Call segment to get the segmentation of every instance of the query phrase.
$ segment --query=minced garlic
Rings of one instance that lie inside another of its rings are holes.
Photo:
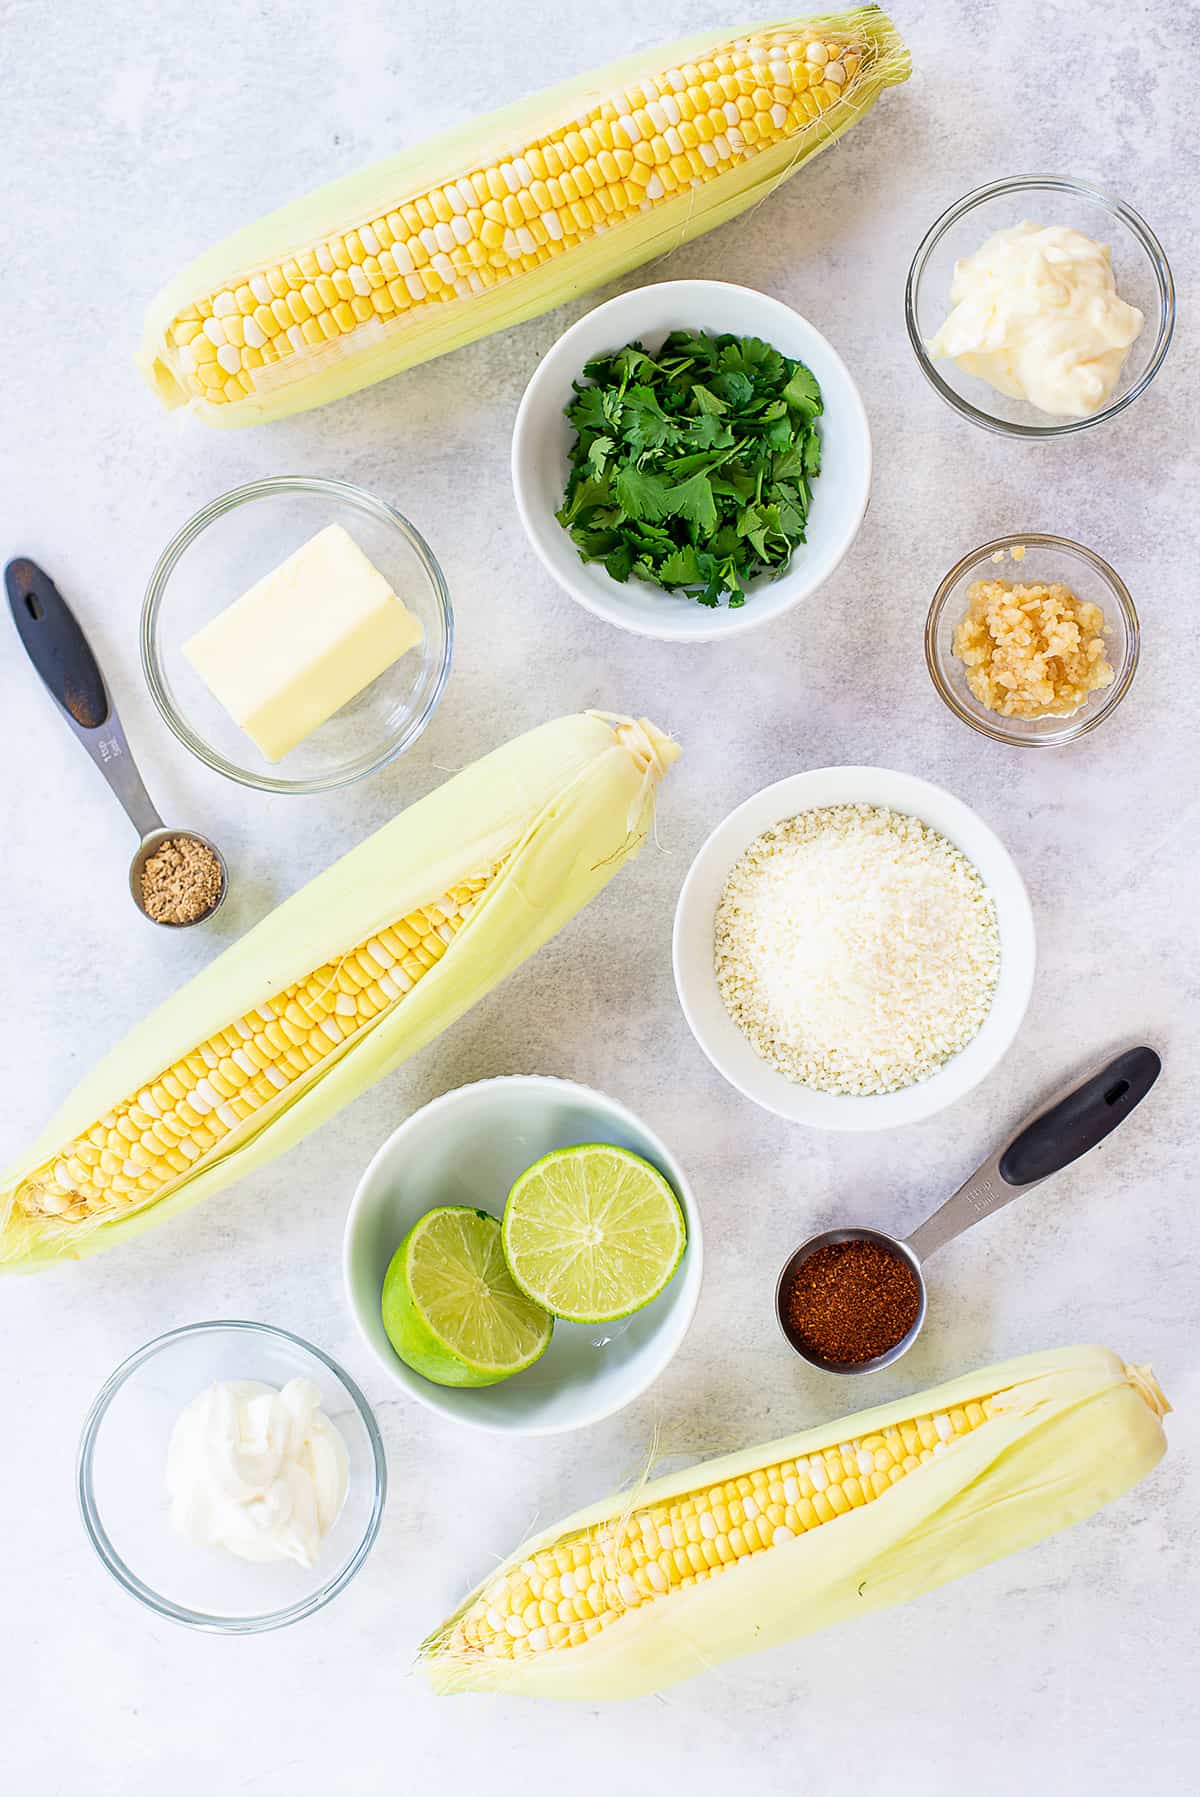
[[[1091,693],[1111,685],[1115,674],[1106,654],[1104,613],[1094,602],[1080,600],[1061,583],[1022,585],[999,579],[975,580],[968,591],[969,607],[953,635],[953,653],[965,663],[968,686],[977,700],[992,712],[1007,717],[1069,716],[1080,709]]]

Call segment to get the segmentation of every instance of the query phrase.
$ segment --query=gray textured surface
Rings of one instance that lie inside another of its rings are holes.
[[[1194,1499],[1200,1394],[1195,1341],[1194,508],[1186,455],[1195,419],[1195,14],[1167,5],[910,2],[900,8],[918,73],[842,145],[759,211],[677,256],[660,272],[741,278],[794,303],[827,331],[861,381],[877,442],[874,504],[855,550],[817,601],[765,633],[687,652],[615,634],[555,592],[523,542],[507,483],[509,425],[527,372],[579,305],[326,410],[255,433],[217,434],[158,412],[129,367],[144,300],[194,250],[293,192],[546,81],[722,18],[722,6],[388,4],[40,5],[3,0],[3,139],[4,547],[43,559],[92,629],[152,789],[168,816],[212,831],[227,851],[237,888],[212,933],[153,934],[122,891],[130,840],[98,781],[7,642],[0,691],[10,758],[4,780],[4,1149],[16,1149],[101,1048],[287,891],[473,754],[554,713],[593,704],[647,712],[686,744],[660,806],[660,843],[552,946],[435,1048],[273,1168],[121,1253],[3,1289],[4,1390],[0,1530],[5,1787],[19,1793],[112,1793],[408,1791],[718,1791],[738,1776],[772,1792],[842,1793],[1184,1793],[1198,1741]],[[768,1309],[774,1269],[797,1237],[844,1215],[908,1227],[1049,1084],[1130,1038],[1159,1044],[1167,1072],[1142,1114],[1093,1158],[948,1251],[936,1267],[927,1337],[876,1390],[882,1398],[1014,1351],[1092,1338],[1153,1362],[1176,1405],[1170,1457],[1138,1493],[1077,1531],[896,1613],[729,1669],[614,1713],[430,1696],[408,1671],[418,1637],[539,1515],[550,1520],[634,1471],[657,1421],[669,1446],[695,1452],[753,1441],[842,1409],[848,1393],[784,1357]],[[807,1135],[751,1109],[711,1073],[685,1031],[669,977],[670,914],[685,867],[708,828],[748,792],[794,768],[877,760],[940,780],[978,807],[1014,851],[1034,894],[1042,955],[1037,994],[1015,1049],[977,1096],[919,1128],[862,1140]],[[339,1287],[341,1221],[357,1172],[401,1115],[458,1082],[520,1069],[576,1075],[637,1106],[688,1162],[705,1211],[709,1270],[694,1331],[658,1388],[622,1416],[577,1438],[515,1445],[441,1425],[390,1388],[355,1339]],[[242,794],[189,762],[157,722],[136,667],[136,618],[145,577],[162,543],[198,504],[247,477],[294,470],[346,476],[395,499],[423,528],[448,573],[461,635],[441,714],[409,759],[347,795],[304,801]],[[75,1436],[88,1400],[115,1362],[162,1328],[214,1313],[259,1316],[299,1330],[344,1359],[379,1407],[394,1483],[381,1541],[363,1577],[330,1611],[286,1634],[233,1643],[154,1623],[108,1581],[85,1544],[71,1496]],[[950,415],[920,381],[902,332],[902,281],[915,241],[942,205],[975,183],[1035,164],[1102,179],[1144,210],[1172,255],[1185,303],[1177,342],[1158,385],[1116,424],[1049,448],[991,440]],[[919,633],[931,585],[964,549],[1004,530],[1041,528],[1077,537],[1110,558],[1132,587],[1146,627],[1143,670],[1118,719],[1072,751],[1022,756],[973,737],[939,705],[923,668]]]

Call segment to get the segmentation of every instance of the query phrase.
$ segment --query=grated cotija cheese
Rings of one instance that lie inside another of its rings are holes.
[[[999,974],[999,936],[994,903],[974,865],[946,838],[914,816],[876,805],[844,804],[817,808],[783,821],[758,837],[732,869],[717,909],[715,936],[715,971],[726,1008],[759,1055],[787,1077],[830,1093],[864,1096],[897,1090],[931,1075],[976,1035],[990,1008]]]

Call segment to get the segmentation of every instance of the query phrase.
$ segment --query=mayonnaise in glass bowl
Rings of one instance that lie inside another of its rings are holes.
[[[382,1442],[369,1404],[353,1380],[326,1354],[286,1331],[251,1321],[198,1322],[152,1340],[115,1370],[93,1403],[82,1432],[77,1469],[78,1498],[86,1531],[103,1564],[126,1590],[159,1615],[212,1633],[250,1634],[285,1626],[323,1607],[352,1581],[378,1536],[388,1479]],[[166,1480],[169,1443],[182,1412],[215,1382],[254,1381],[278,1391],[296,1379],[313,1384],[322,1410],[346,1450],[346,1492],[309,1568],[290,1555],[266,1562],[186,1539],[173,1522]]]
[[[965,195],[937,219],[919,245],[908,275],[905,299],[906,329],[917,361],[928,382],[953,409],[983,429],[1028,440],[1064,437],[1118,415],[1146,390],[1162,365],[1175,327],[1174,281],[1162,247],[1148,225],[1124,202],[1087,183],[1061,176],[1036,175],[1000,180]],[[1077,417],[1053,417],[1022,398],[1008,396],[948,357],[932,358],[929,348],[952,310],[951,291],[956,263],[975,256],[995,234],[1028,220],[1045,227],[1064,226],[1109,249],[1118,297],[1144,314],[1144,325],[1128,352],[1110,398],[1096,410]]]

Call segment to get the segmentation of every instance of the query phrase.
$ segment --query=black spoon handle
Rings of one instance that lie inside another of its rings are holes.
[[[1161,1070],[1161,1060],[1155,1050],[1145,1045],[1129,1048],[1026,1125],[1002,1153],[997,1169],[1007,1184],[1024,1188],[1061,1170],[1105,1139],[1152,1088]]]
[[[1154,1049],[1139,1045],[1122,1052],[1096,1072],[1053,1099],[1030,1117],[1008,1143],[991,1155],[938,1210],[907,1238],[908,1246],[922,1260],[968,1228],[1063,1169],[1104,1140],[1147,1094],[1161,1071],[1161,1060]]]
[[[10,561],[5,571],[5,582],[14,623],[23,646],[47,690],[77,729],[99,729],[111,716],[111,703],[99,664],[75,616],[48,575],[37,564],[23,557]]]
[[[111,787],[141,838],[162,827],[162,821],[145,789],[95,655],[79,623],[49,576],[29,558],[14,558],[5,568],[5,583],[14,623],[29,659],[72,730]]]

